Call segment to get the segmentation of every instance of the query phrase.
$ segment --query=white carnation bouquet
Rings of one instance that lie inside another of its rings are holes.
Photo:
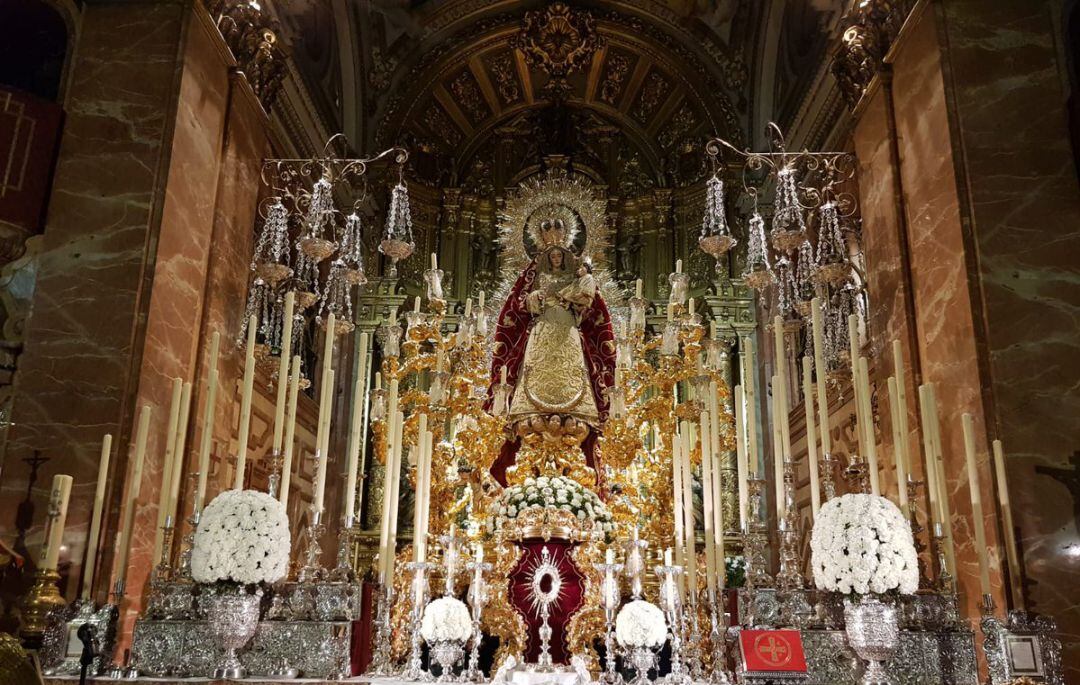
[[[532,509],[554,509],[567,512],[576,517],[581,524],[590,524],[600,527],[606,534],[613,531],[613,522],[606,506],[596,493],[570,478],[559,475],[525,479],[522,484],[509,487],[503,490],[494,511],[500,521],[509,521]]]
[[[291,547],[289,523],[285,508],[276,498],[255,490],[228,490],[221,493],[203,509],[194,538],[191,556],[191,576],[198,583],[232,582],[242,584],[272,584],[286,577]]]
[[[811,540],[812,562],[815,584],[820,589],[850,595],[881,594],[893,591],[912,595],[918,588],[918,560],[909,523],[897,506],[884,497],[864,494],[849,494],[831,500],[822,507],[814,523]]]
[[[657,649],[665,643],[667,635],[667,627],[663,612],[655,604],[642,600],[634,600],[623,606],[616,618],[616,638],[620,645],[626,648],[642,648]]]
[[[452,597],[443,597],[431,601],[425,608],[422,618],[420,631],[423,638],[429,644],[441,641],[449,641],[464,642],[472,636],[472,620],[468,607],[461,601]]]

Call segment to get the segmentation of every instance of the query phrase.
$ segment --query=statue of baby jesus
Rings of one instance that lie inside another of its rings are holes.
[[[577,278],[570,284],[559,290],[558,295],[559,299],[567,308],[572,309],[579,318],[582,311],[591,306],[597,291],[597,284],[594,277],[591,263],[587,259],[582,261],[576,272]]]

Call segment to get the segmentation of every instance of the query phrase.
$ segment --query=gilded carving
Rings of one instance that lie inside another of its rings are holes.
[[[467,68],[457,74],[450,82],[448,88],[458,105],[466,114],[474,125],[481,122],[489,116],[490,112],[474,76]]]
[[[486,62],[489,69],[499,96],[504,105],[512,105],[521,99],[521,90],[514,65],[513,54],[509,52],[500,52]]]
[[[668,149],[677,143],[698,124],[697,115],[692,105],[688,102],[684,102],[675,113],[671,120],[660,132],[658,137],[661,147]]]
[[[452,121],[448,114],[438,105],[433,102],[428,108],[423,116],[423,122],[433,134],[440,137],[444,147],[453,150],[462,141],[462,133]]]
[[[647,122],[650,117],[654,114],[671,90],[672,86],[669,80],[660,72],[653,70],[647,76],[637,103],[633,112],[634,118],[643,123]]]
[[[548,87],[563,91],[567,86],[565,80],[567,76],[585,67],[603,42],[596,30],[593,16],[590,12],[571,9],[568,5],[562,2],[555,2],[543,9],[526,12],[518,33],[511,39],[511,46],[521,51],[530,65],[543,71],[551,77]]]
[[[600,86],[600,100],[614,106],[622,92],[632,64],[631,56],[618,51],[612,51],[606,59],[604,76]]]

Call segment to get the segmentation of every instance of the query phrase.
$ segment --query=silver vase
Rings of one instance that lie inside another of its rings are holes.
[[[464,642],[455,640],[438,640],[431,645],[431,655],[441,668],[440,674],[435,682],[456,682],[454,668],[464,656]]]
[[[213,634],[225,653],[224,659],[214,672],[214,679],[238,679],[246,676],[246,671],[237,656],[237,651],[245,646],[254,635],[258,626],[260,604],[263,593],[261,589],[254,594],[248,594],[242,590],[217,594],[209,598],[207,613],[208,622]]]
[[[650,683],[649,676],[649,672],[657,667],[657,654],[652,648],[636,646],[638,647],[630,647],[628,651],[628,661],[630,666],[635,670],[635,677],[629,681],[626,685],[647,685]]]
[[[894,681],[890,677],[884,667],[883,662],[892,657],[899,644],[898,612],[896,606],[883,602],[875,596],[865,596],[856,603],[846,599],[844,603],[845,629],[849,643],[860,658],[866,661],[866,668],[861,681],[861,685],[893,685]]]

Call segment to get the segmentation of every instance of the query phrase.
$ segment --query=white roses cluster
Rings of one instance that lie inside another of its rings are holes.
[[[811,540],[812,561],[815,584],[820,589],[849,594],[883,593],[896,590],[903,594],[913,594],[918,588],[917,556],[909,523],[898,508],[886,498],[877,495],[849,494],[831,500],[821,508],[814,524]]]
[[[191,557],[191,576],[198,583],[229,581],[243,584],[274,583],[286,576],[287,572],[291,545],[288,519],[285,508],[276,498],[254,490],[227,490],[218,495],[202,512],[194,538]]]
[[[606,506],[595,493],[574,480],[563,476],[541,476],[537,478],[528,478],[520,485],[508,487],[502,493],[495,510],[498,517],[505,520],[513,519],[530,509],[552,508],[571,513],[582,523],[589,522],[600,527],[605,532],[612,532],[613,522]]]
[[[463,642],[469,639],[472,634],[472,622],[469,610],[464,603],[454,597],[442,597],[432,601],[425,607],[421,623],[421,635],[426,642],[430,644],[441,641],[452,641]]]
[[[655,649],[661,647],[665,643],[667,635],[667,627],[663,613],[655,604],[642,600],[634,600],[623,606],[616,618],[616,638],[620,645],[627,648],[646,648]]]

